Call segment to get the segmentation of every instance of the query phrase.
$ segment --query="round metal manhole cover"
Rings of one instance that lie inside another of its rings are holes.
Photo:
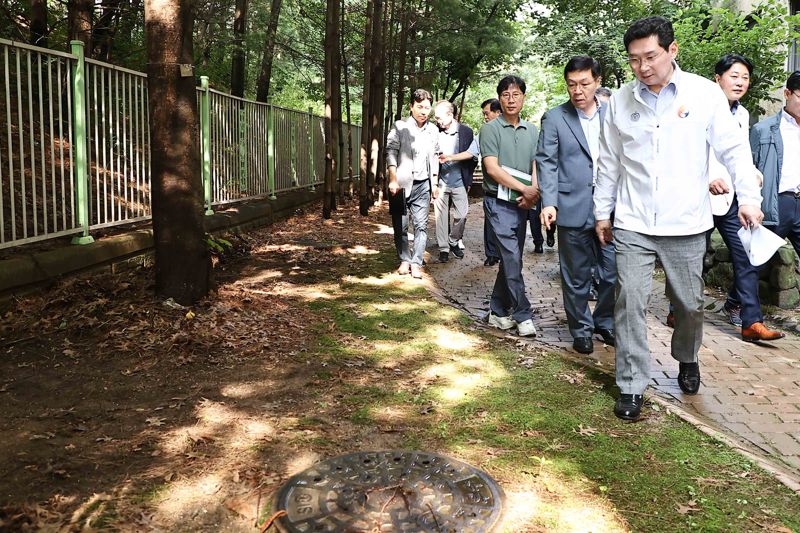
[[[277,525],[285,533],[303,532],[370,533],[375,532],[488,533],[498,524],[502,510],[503,491],[486,473],[462,462],[439,454],[409,451],[381,451],[348,454],[324,461],[291,478],[279,491],[275,504],[277,510],[285,510],[288,514],[278,520]]]

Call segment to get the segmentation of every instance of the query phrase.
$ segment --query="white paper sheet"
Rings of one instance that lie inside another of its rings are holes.
[[[739,229],[737,233],[752,265],[759,266],[767,262],[775,253],[779,248],[785,244],[785,240],[780,237],[771,231],[760,225],[751,229],[743,227]]]

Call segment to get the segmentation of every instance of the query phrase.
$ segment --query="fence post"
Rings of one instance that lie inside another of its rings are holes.
[[[76,56],[72,69],[73,113],[74,145],[76,182],[77,186],[76,195],[76,206],[78,222],[82,228],[82,235],[73,237],[72,244],[88,244],[95,241],[89,234],[89,211],[90,197],[88,189],[88,177],[86,123],[85,63],[84,58],[84,42],[76,40],[70,42],[72,54]]]
[[[239,158],[239,167],[238,171],[239,177],[239,194],[247,190],[248,175],[247,162],[247,125],[247,114],[244,100],[238,100],[238,124]]]
[[[309,106],[308,111],[309,151],[309,169],[311,176],[311,184],[310,191],[315,192],[316,173],[315,168],[315,160],[314,125],[313,108]]]
[[[201,137],[202,173],[202,178],[204,190],[205,214],[210,215],[214,214],[212,207],[211,160],[210,117],[210,103],[209,80],[209,76],[200,76],[201,86],[200,111]]]
[[[268,103],[267,114],[267,152],[268,160],[267,164],[268,180],[268,185],[270,193],[269,199],[274,200],[278,199],[275,193],[275,168],[274,125],[273,106]]]

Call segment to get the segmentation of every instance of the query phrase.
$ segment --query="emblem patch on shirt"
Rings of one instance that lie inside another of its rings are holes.
[[[689,111],[682,105],[678,109],[677,113],[680,118],[685,118],[689,115]]]
[[[637,112],[633,112],[630,117],[633,122],[638,121],[640,118],[640,114]]]

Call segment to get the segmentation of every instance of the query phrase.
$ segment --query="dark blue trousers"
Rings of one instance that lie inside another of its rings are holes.
[[[719,216],[714,216],[714,223],[730,252],[734,273],[734,283],[728,294],[728,306],[741,306],[742,327],[746,328],[757,322],[763,322],[763,315],[761,311],[758,287],[760,267],[753,266],[750,262],[737,233],[741,225],[738,218],[738,203],[734,197],[731,207],[725,215]]]

